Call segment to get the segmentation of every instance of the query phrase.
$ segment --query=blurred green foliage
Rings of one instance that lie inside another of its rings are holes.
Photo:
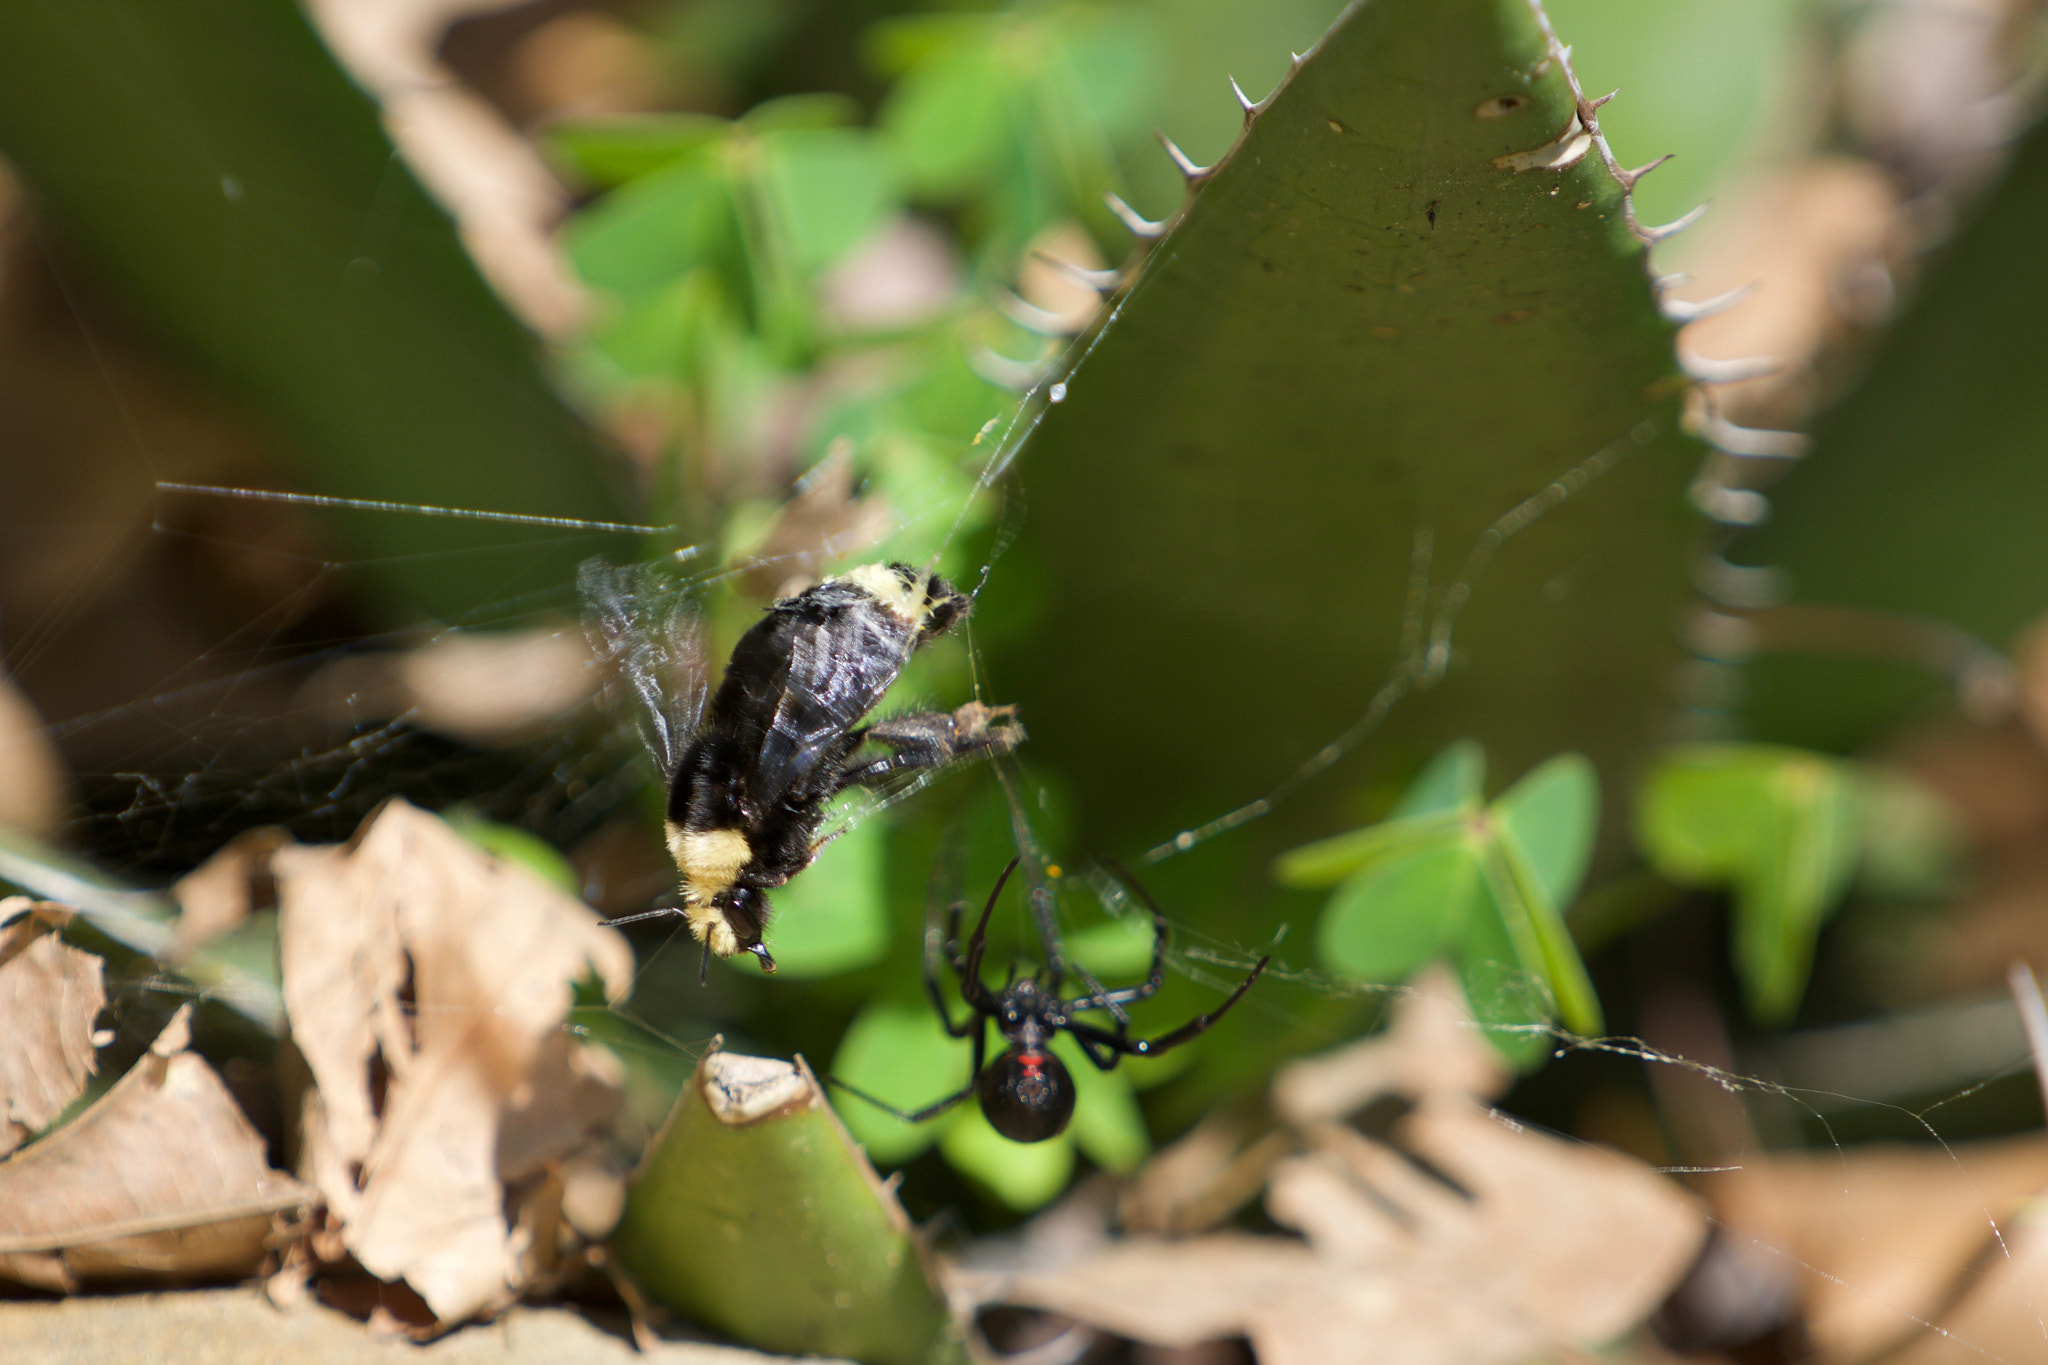
[[[301,489],[340,496],[610,521],[621,520],[623,485],[599,441],[548,382],[530,339],[482,279],[444,210],[422,189],[379,125],[377,109],[343,72],[292,0],[202,0],[166,6],[142,0],[81,0],[77,3],[0,5],[0,40],[11,74],[0,86],[0,148],[78,253],[142,327],[282,432],[289,476]],[[561,538],[537,544],[530,530],[377,515],[336,515],[330,524],[376,592],[364,601],[379,621],[473,620],[487,605],[568,582],[588,546]]]
[[[1497,1048],[1524,1068],[1536,1064],[1549,1050],[1548,1021],[1554,1016],[1582,1036],[1600,1032],[1601,1009],[1563,919],[1586,876],[1596,842],[1599,805],[1597,776],[1581,755],[1559,755],[1524,776],[1491,804],[1483,803],[1484,754],[1470,741],[1449,746],[1419,772],[1384,823],[1292,850],[1276,861],[1275,877],[1299,888],[1335,887],[1318,926],[1317,951],[1324,965],[1347,976],[1396,983],[1442,956],[1457,966],[1468,1002]]]

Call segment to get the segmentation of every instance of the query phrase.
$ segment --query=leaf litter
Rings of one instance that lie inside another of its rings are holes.
[[[345,846],[300,846],[273,838],[247,840],[185,885],[189,910],[214,923],[248,911],[274,881],[288,1038],[303,1065],[288,1127],[301,1179],[272,1167],[267,1144],[210,1065],[188,1048],[193,1005],[182,1006],[143,1059],[85,1111],[0,1164],[0,1273],[33,1287],[69,1291],[91,1283],[236,1278],[284,1260],[275,1298],[312,1275],[339,1301],[351,1272],[409,1292],[354,1295],[385,1304],[388,1323],[424,1335],[500,1310],[562,1275],[618,1203],[589,1188],[610,1170],[601,1150],[622,1095],[616,1062],[562,1027],[580,982],[617,1001],[631,983],[631,950],[591,909],[522,869],[490,856],[433,816],[397,800],[378,809]],[[16,899],[14,920],[0,931],[0,1079],[11,1141],[32,1136],[81,1093],[94,1068],[92,1025],[104,1002],[99,960],[54,936],[69,912]]]
[[[312,1084],[300,1106],[304,1169],[325,1200],[327,1227],[314,1238],[315,1251],[344,1249],[377,1279],[409,1285],[440,1324],[497,1311],[554,1268],[556,1248],[538,1238],[558,1214],[559,1186],[545,1179],[549,1167],[603,1131],[620,1103],[620,1081],[611,1059],[562,1032],[576,982],[594,969],[609,1000],[623,997],[633,974],[630,948],[584,905],[524,871],[485,855],[434,817],[397,800],[382,807],[349,846],[281,849],[273,863],[280,896],[280,957],[292,1041],[306,1061]]]
[[[1049,1239],[1001,1265],[972,1255],[955,1266],[962,1292],[979,1304],[1026,1305],[1157,1347],[1186,1348],[1217,1339],[1245,1338],[1264,1365],[1301,1361],[1508,1362],[1614,1342],[1650,1315],[1691,1264],[1707,1231],[1701,1211],[1676,1183],[1620,1153],[1536,1133],[1485,1105],[1509,1078],[1452,984],[1439,973],[1403,997],[1389,1032],[1282,1070],[1272,1090],[1273,1129],[1227,1140],[1205,1125],[1140,1175],[1123,1203],[1129,1236]],[[1219,1186],[1246,1201],[1263,1195],[1264,1213],[1291,1237],[1219,1231],[1173,1240],[1143,1226],[1188,1226],[1176,1209],[1201,1204],[1214,1222],[1237,1212]],[[1072,1210],[1044,1216],[1071,1229]]]
[[[72,1293],[90,1282],[197,1279],[246,1274],[262,1260],[278,1216],[305,1207],[311,1191],[267,1163],[265,1144],[210,1065],[189,1049],[191,1005],[180,1007],[142,1059],[76,1120],[0,1164],[0,1274],[38,1288]]]
[[[73,916],[67,908],[22,897],[0,898],[0,1157],[15,1149],[46,1127],[81,1095],[96,1066],[93,1024],[106,999],[100,959],[64,943],[56,934]]]

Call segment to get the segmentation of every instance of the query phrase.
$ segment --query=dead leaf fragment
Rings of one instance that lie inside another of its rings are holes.
[[[1135,1340],[1171,1348],[1244,1335],[1253,1304],[1272,1299],[1318,1271],[1314,1253],[1297,1242],[1232,1232],[1179,1241],[1145,1237],[1122,1239],[1056,1273],[1023,1273],[1004,1285],[1003,1301],[1036,1306]]]
[[[1591,1345],[1610,1340],[1650,1314],[1690,1265],[1705,1234],[1704,1222],[1675,1184],[1617,1152],[1539,1134],[1470,1102],[1440,1095],[1426,1100],[1397,1127],[1398,1146],[1375,1142],[1341,1126],[1322,1133],[1317,1152],[1282,1164],[1267,1195],[1274,1219],[1299,1229],[1328,1261],[1399,1281],[1398,1316],[1383,1327],[1415,1341],[1418,1354],[1397,1359],[1514,1360],[1561,1342]],[[1414,1312],[1415,1302],[1432,1299],[1465,1305],[1452,1321]],[[1283,1318],[1266,1329],[1288,1335],[1295,1327]]]
[[[804,478],[752,555],[759,565],[741,578],[746,589],[770,601],[794,594],[816,582],[830,563],[856,555],[885,538],[894,524],[896,515],[879,495],[857,495],[851,440],[838,438]]]
[[[594,969],[614,999],[630,984],[632,960],[627,944],[584,905],[518,868],[491,857],[424,811],[394,800],[372,815],[349,846],[284,849],[277,857],[283,987],[294,1041],[305,1058],[315,1087],[304,1104],[304,1171],[326,1198],[342,1244],[373,1276],[412,1286],[444,1325],[494,1310],[515,1298],[533,1271],[533,1228],[551,1220],[525,1201],[559,1196],[559,1181],[528,1182],[604,1126],[619,1103],[619,1081],[608,1055],[575,1042],[561,1031],[576,982]]]
[[[1945,1310],[1965,1296],[1981,1298],[1994,1269],[2006,1294],[2037,1305],[2048,1290],[2048,1239],[2040,1238],[2035,1196],[2048,1182],[2048,1140],[2034,1138],[1920,1148],[1890,1145],[1749,1160],[1741,1170],[1700,1177],[1699,1186],[1730,1231],[1753,1241],[1798,1271],[1795,1284],[1816,1352],[1834,1358],[1863,1358],[1934,1321],[1949,1328]],[[2028,1308],[2025,1321],[2038,1334],[2037,1308]]]
[[[337,724],[402,717],[416,727],[475,745],[488,746],[519,742],[547,729],[589,699],[600,681],[581,630],[568,626],[549,626],[521,632],[447,631],[412,650],[354,654],[336,660],[310,678],[298,698],[308,709]]]
[[[9,1153],[47,1126],[81,1093],[96,1067],[92,1025],[105,1003],[102,959],[63,943],[56,932],[73,914],[68,908],[21,897],[0,898],[0,1156]]]
[[[251,1273],[265,1257],[275,1215],[307,1205],[311,1191],[267,1164],[264,1143],[205,1060],[187,1051],[190,1005],[179,1010],[145,1056],[79,1119],[0,1165],[0,1274],[46,1288],[73,1290],[85,1282],[233,1277]]]
[[[479,93],[462,83],[440,58],[440,45],[453,18],[510,7],[511,0],[320,0],[306,8],[337,57],[377,102],[387,129],[420,179],[451,213],[474,260],[502,297],[529,325],[556,338],[578,327],[587,310],[587,298],[550,236],[567,207],[565,193],[536,150]]]
[[[1208,1178],[1171,1210],[1155,1188],[1142,1203],[1157,1221],[1176,1218],[1255,1169],[1270,1170],[1265,1203],[1273,1219],[1302,1233],[1302,1241],[1227,1233],[1176,1241],[1147,1237],[1056,1248],[1019,1265],[955,1272],[964,1293],[978,1302],[1029,1305],[1149,1344],[1180,1349],[1223,1338],[1247,1337],[1261,1365],[1399,1361],[1404,1365],[1509,1365],[1605,1345],[1647,1319],[1691,1265],[1705,1234],[1704,1221],[1677,1185],[1620,1153],[1531,1132],[1473,1098],[1503,1084],[1506,1075],[1452,985],[1427,980],[1403,1000],[1386,1034],[1287,1069],[1275,1084],[1273,1109],[1294,1122],[1259,1139],[1217,1131],[1169,1159]],[[1405,1115],[1368,1135],[1343,1120],[1385,1105]]]
[[[276,892],[270,868],[272,854],[293,842],[288,832],[279,827],[261,827],[238,834],[197,868],[174,884],[171,892],[181,911],[168,958],[177,963],[203,944],[242,923],[254,910],[274,903]]]
[[[1417,976],[1404,993],[1387,1030],[1332,1052],[1292,1062],[1279,1073],[1272,1090],[1276,1111],[1295,1124],[1340,1120],[1380,1096],[1392,1094],[1416,1098],[1437,1093],[1487,1098],[1502,1094],[1514,1078],[1498,1052],[1487,1043],[1469,1012],[1461,986],[1446,968],[1434,967]]]
[[[35,708],[5,672],[0,669],[0,827],[16,828],[41,838],[50,838],[61,828],[66,817],[70,796],[64,765]]]

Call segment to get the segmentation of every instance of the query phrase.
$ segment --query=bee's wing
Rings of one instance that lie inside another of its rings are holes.
[[[786,676],[779,682],[787,703],[779,708],[763,740],[754,775],[756,796],[765,804],[785,799],[809,800],[831,795],[849,734],[856,731],[901,669],[902,658],[889,652],[848,647],[843,622],[800,626],[792,636]]]
[[[618,683],[634,695],[638,727],[664,778],[672,778],[699,723],[706,696],[706,658],[698,617],[683,587],[646,565],[616,565],[594,558],[582,564],[577,581],[586,612],[586,629],[596,654],[615,669]]]

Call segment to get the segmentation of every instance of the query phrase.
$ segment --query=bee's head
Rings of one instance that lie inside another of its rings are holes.
[[[967,615],[972,605],[972,600],[957,590],[944,577],[932,576],[923,582],[924,595],[922,617],[919,630],[920,642],[926,641],[949,630]]]
[[[770,912],[770,904],[766,892],[756,887],[741,885],[726,888],[714,897],[713,904],[733,937],[731,948],[720,947],[721,956],[727,956],[740,952],[749,952],[757,957],[764,972],[773,973],[777,966],[762,941],[763,930]]]

